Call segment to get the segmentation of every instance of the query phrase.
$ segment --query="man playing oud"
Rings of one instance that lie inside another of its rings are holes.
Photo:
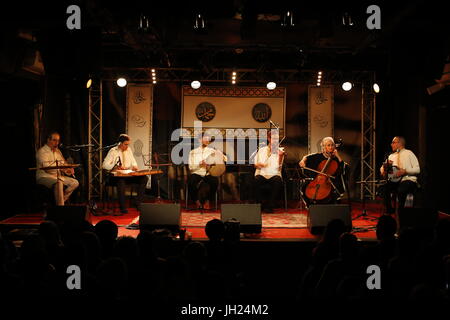
[[[417,187],[417,176],[420,172],[420,168],[418,160],[414,153],[412,151],[405,148],[405,138],[396,135],[391,142],[391,146],[393,153],[390,154],[387,160],[380,168],[380,172],[383,177],[387,178],[387,182],[384,189],[383,196],[387,215],[395,212],[392,206],[392,196],[398,195],[398,208],[400,209],[404,207],[407,195],[415,191]]]

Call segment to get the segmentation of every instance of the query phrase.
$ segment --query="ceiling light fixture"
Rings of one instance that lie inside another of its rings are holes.
[[[350,91],[352,89],[353,85],[352,83],[347,81],[348,82],[344,82],[342,85],[342,89],[345,91]]]
[[[274,82],[268,82],[266,86],[268,90],[274,90],[276,87],[276,83]]]
[[[191,86],[193,89],[197,89],[201,87],[201,85],[200,81],[196,80],[195,80],[191,82]]]
[[[119,87],[125,87],[127,84],[127,80],[125,78],[121,77],[119,78],[118,78],[116,82]]]
[[[379,93],[380,91],[380,86],[376,83],[374,83],[373,86],[373,90],[375,93]]]

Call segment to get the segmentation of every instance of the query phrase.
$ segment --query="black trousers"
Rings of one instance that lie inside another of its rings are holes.
[[[210,175],[202,176],[195,174],[191,174],[188,179],[189,197],[190,199],[195,201],[198,200],[203,204],[207,200],[214,201],[215,197],[215,193],[218,187],[219,181],[218,177],[215,177]]]
[[[137,185],[137,196],[135,201],[136,207],[143,201],[145,193],[145,189],[148,181],[148,176],[136,176],[134,177],[115,177],[113,178],[117,186],[118,198],[121,211],[126,209],[125,200],[125,187],[128,185]]]
[[[388,181],[386,185],[384,185],[384,189],[382,193],[383,194],[384,202],[386,208],[386,212],[390,214],[394,212],[392,205],[392,200],[395,200],[396,195],[398,199],[398,209],[404,208],[405,203],[407,195],[416,191],[417,185],[414,181],[405,180],[407,181],[402,181],[395,183]]]
[[[255,175],[255,184],[254,188],[255,192],[255,200],[257,203],[261,203],[263,208],[268,207],[266,208],[272,209],[275,207],[275,203],[281,191],[283,182],[280,176],[274,176],[268,179],[260,175]]]

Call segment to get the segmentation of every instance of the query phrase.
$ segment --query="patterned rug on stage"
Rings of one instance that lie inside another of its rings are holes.
[[[306,214],[302,213],[262,213],[262,227],[267,228],[306,228],[307,218]],[[204,227],[209,220],[216,219],[220,219],[220,213],[210,213],[191,212],[187,213],[182,213],[182,226],[193,227]]]

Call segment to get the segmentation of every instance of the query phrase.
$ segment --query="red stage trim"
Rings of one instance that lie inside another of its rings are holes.
[[[290,209],[286,212],[283,210],[278,210],[273,214],[267,214],[263,213],[263,226],[261,234],[248,235],[241,240],[244,241],[250,241],[263,240],[268,241],[272,240],[279,241],[316,241],[318,237],[311,234],[306,227],[291,227],[287,224],[283,227],[265,227],[267,220],[279,214],[283,215],[284,219],[288,219],[290,214],[295,215],[303,214],[306,215],[306,211],[294,209]],[[353,220],[353,227],[362,229],[363,230],[354,232],[358,238],[365,241],[372,241],[376,240],[375,228],[377,219],[381,214],[381,209],[380,205],[366,204],[367,216]],[[137,218],[139,213],[136,209],[129,208],[129,213],[119,216],[90,216],[90,222],[94,225],[100,221],[105,220],[110,220],[116,223],[119,228],[119,236],[130,236],[137,237],[139,230],[128,230],[125,228]],[[20,214],[4,220],[0,222],[0,225],[8,226],[17,228],[24,227],[37,227],[43,220],[43,213],[33,213],[31,214]],[[203,240],[207,239],[206,235],[204,231],[204,226],[208,219],[205,219],[201,225],[192,226],[182,223],[181,227],[192,233],[192,239],[197,240]],[[358,204],[352,206],[352,217],[357,217],[361,212],[361,206]],[[189,215],[200,214],[182,210],[182,221],[189,221]],[[220,212],[209,211],[203,215],[220,218]]]

